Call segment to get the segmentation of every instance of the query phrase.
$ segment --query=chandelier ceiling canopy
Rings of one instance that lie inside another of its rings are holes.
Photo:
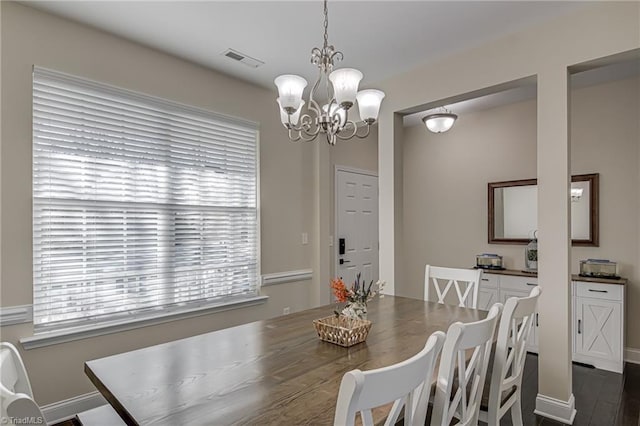
[[[314,141],[320,133],[325,133],[328,144],[335,145],[337,139],[365,138],[369,133],[370,128],[377,120],[381,103],[385,95],[382,91],[373,89],[358,91],[358,86],[364,75],[359,71],[351,68],[334,69],[334,63],[343,59],[343,54],[328,43],[328,13],[327,0],[324,0],[324,43],[322,48],[313,48],[311,52],[311,62],[319,68],[318,76],[308,95],[307,101],[303,100],[303,93],[308,83],[303,77],[288,74],[278,76],[274,82],[278,89],[279,95],[277,102],[279,106],[281,122],[288,131],[289,138],[293,141]],[[350,110],[357,101],[360,117],[367,129],[362,134],[358,134],[358,125],[349,116]],[[319,90],[325,90],[327,103],[320,105],[317,99]]]

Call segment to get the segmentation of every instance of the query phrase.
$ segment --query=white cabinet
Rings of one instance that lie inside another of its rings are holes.
[[[575,295],[573,316],[574,322],[574,353],[573,360],[590,364],[596,367],[622,373],[623,367],[623,342],[624,338],[623,313],[624,287],[615,285],[581,282],[573,282]]]
[[[623,357],[624,339],[624,311],[625,289],[624,282],[607,284],[577,280],[572,282],[572,311],[573,327],[572,338],[573,360],[604,369],[621,373],[624,365]],[[484,271],[479,290],[478,308],[488,310],[492,304],[498,301],[504,304],[509,297],[526,297],[538,282],[536,276],[511,275],[507,272],[493,273]],[[536,312],[535,322],[527,346],[527,351],[538,353],[538,326],[541,319]]]
[[[498,289],[484,288],[480,287],[478,291],[478,299],[477,308],[483,310],[489,310],[492,305],[498,302]]]
[[[477,305],[478,309],[489,310],[492,305],[499,301],[498,286],[499,281],[499,277],[495,275],[483,274],[480,285],[478,291],[478,301]]]

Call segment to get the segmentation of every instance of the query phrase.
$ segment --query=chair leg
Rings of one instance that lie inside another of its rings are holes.
[[[516,399],[512,405],[510,409],[511,413],[512,423],[515,426],[522,426],[523,424],[520,391],[516,395]]]

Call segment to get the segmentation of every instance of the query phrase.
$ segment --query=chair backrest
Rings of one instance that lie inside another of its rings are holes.
[[[529,296],[520,298],[514,297],[507,299],[499,325],[489,393],[488,418],[496,420],[488,424],[495,424],[498,420],[503,391],[510,390],[515,386],[518,390],[521,386],[526,355],[526,343],[534,323],[538,299],[542,291],[541,287],[535,287],[531,291]]]
[[[496,303],[491,308],[486,318],[480,321],[469,323],[456,322],[449,327],[442,352],[436,386],[432,415],[431,426],[448,426],[455,416],[458,420],[460,425],[477,425],[483,389],[496,326],[503,305]],[[472,356],[467,360],[469,352]]]
[[[0,342],[0,418],[5,419],[19,419],[19,424],[44,424],[44,417],[40,409],[33,399],[33,395],[32,390],[24,364],[17,349],[11,343],[5,342]]]
[[[338,396],[334,421],[334,425],[349,426],[354,424],[357,413],[360,412],[363,426],[374,425],[371,409],[394,401],[394,404],[384,425],[394,425],[397,420],[401,407],[405,408],[405,424],[418,424],[423,425],[425,421],[435,361],[440,352],[446,336],[443,332],[435,332],[428,339],[423,349],[416,355],[402,362],[389,366],[369,371],[353,370],[346,373],[343,377]]]
[[[482,277],[482,269],[467,269],[449,268],[426,265],[425,270],[425,287],[424,300],[429,300],[430,287],[434,287],[437,297],[439,303],[445,303],[445,298],[451,289],[455,289],[459,306],[476,309],[477,305],[479,284]]]

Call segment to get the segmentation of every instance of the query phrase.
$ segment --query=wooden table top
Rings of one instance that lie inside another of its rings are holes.
[[[340,382],[345,372],[357,368],[365,370],[386,366],[407,359],[421,350],[430,334],[438,330],[444,331],[455,321],[470,322],[486,317],[487,312],[402,297],[386,296],[368,303],[369,317],[373,324],[366,342],[347,348],[321,341],[317,337],[311,320],[331,315],[335,306],[325,306],[267,320],[247,324],[87,362],[85,372],[97,388],[129,425],[216,425],[239,424],[261,425],[278,424],[332,424]]]

